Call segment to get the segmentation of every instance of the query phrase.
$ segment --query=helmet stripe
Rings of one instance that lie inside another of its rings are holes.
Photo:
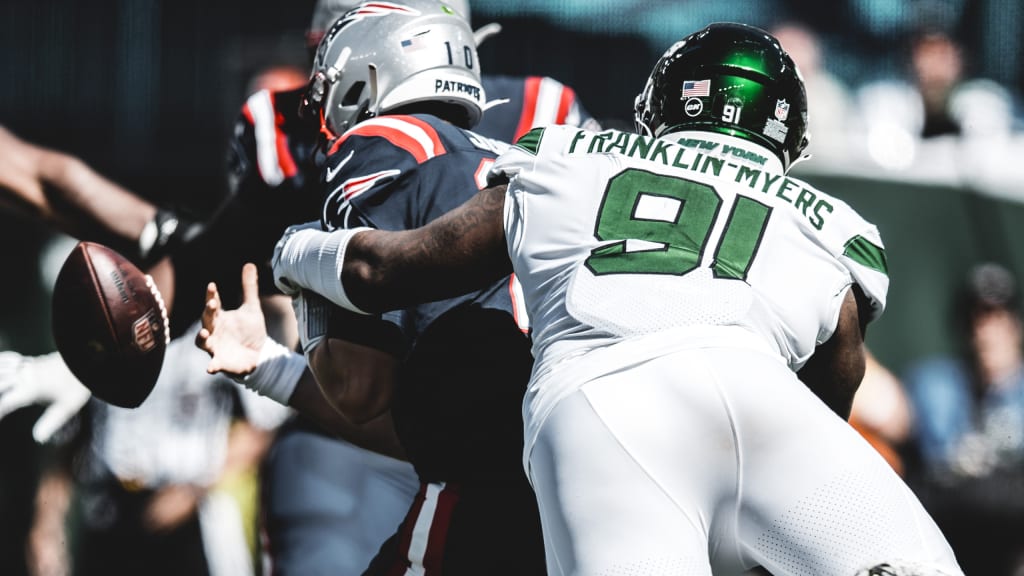
[[[337,149],[345,140],[354,135],[368,137],[381,137],[412,155],[419,164],[436,156],[445,154],[446,150],[436,130],[426,122],[410,116],[382,116],[367,120],[357,125],[346,133],[332,148]]]

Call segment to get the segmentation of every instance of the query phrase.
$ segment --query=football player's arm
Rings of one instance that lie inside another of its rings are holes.
[[[359,312],[380,311],[406,308],[416,304],[457,296],[488,285],[512,272],[504,235],[503,210],[506,185],[499,185],[481,191],[461,206],[420,228],[404,231],[385,231],[368,229],[323,231],[308,227],[290,229],[278,244],[274,259],[275,282],[286,292],[302,288],[312,290],[342,307]]]
[[[840,312],[836,328],[831,338],[818,346],[812,356],[798,373],[799,378],[828,406],[841,417],[847,420],[850,416],[854,397],[865,373],[865,352],[864,339],[871,306],[862,290],[855,284],[846,293]]]
[[[391,424],[390,413],[382,412],[357,423],[346,417],[328,401],[302,355],[278,343],[267,336],[265,320],[259,300],[257,271],[255,265],[247,264],[243,269],[243,302],[237,310],[223,310],[216,284],[209,285],[202,320],[203,326],[196,338],[196,344],[212,357],[207,369],[211,373],[223,372],[238,380],[245,386],[282,404],[290,406],[315,422],[327,431],[365,448],[398,458],[405,458]],[[375,356],[353,361],[348,375],[353,378],[380,378],[382,374],[394,374],[394,368],[385,357]]]
[[[291,407],[316,423],[330,433],[363,448],[398,459],[406,459],[404,451],[401,447],[394,429],[390,410],[385,410],[360,422],[351,420],[333,405],[328,394],[331,387],[321,387],[313,373],[307,369],[303,374],[294,392],[288,402]],[[377,366],[375,359],[359,358],[357,362],[353,362],[353,370],[362,372],[367,380],[379,380],[379,375],[370,375]]]
[[[197,225],[186,221],[172,212],[160,208],[101,175],[76,156],[26,142],[0,125],[0,204],[17,214],[42,222],[61,232],[80,239],[101,242],[121,252],[152,275],[170,308],[173,298],[173,270],[159,249],[185,234],[193,234]]]
[[[99,174],[78,158],[62,152],[32,144],[19,138],[0,126],[0,186],[5,204],[25,215],[33,217],[53,225],[61,231],[77,237],[99,233],[108,237],[137,240],[148,222],[154,218],[158,208]]]

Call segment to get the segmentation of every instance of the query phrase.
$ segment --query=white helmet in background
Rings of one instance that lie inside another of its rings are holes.
[[[425,104],[444,107],[446,119],[467,129],[479,122],[486,98],[481,82],[474,34],[467,20],[447,3],[430,0],[403,0],[399,2],[369,2],[353,8],[329,28],[317,48],[309,87],[305,98],[306,112],[320,119],[322,130],[328,138],[335,138],[360,121],[413,104]]]

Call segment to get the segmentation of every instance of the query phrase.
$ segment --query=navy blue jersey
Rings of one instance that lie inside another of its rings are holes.
[[[398,532],[383,547],[365,575],[376,576],[405,573],[411,565],[416,531],[426,528],[431,535],[420,562],[429,572],[457,576],[486,572],[498,574],[543,574],[544,554],[536,502],[521,465],[522,441],[521,403],[532,366],[527,320],[517,285],[510,276],[481,291],[384,315],[383,319],[358,317],[336,309],[328,335],[393,351],[404,362],[391,407],[395,429],[408,456],[424,485],[423,496],[439,485],[444,486],[432,515],[418,498]],[[428,115],[384,116],[360,123],[331,145],[323,176],[325,200],[320,221],[325,228],[368,226],[389,231],[418,228],[465,202],[485,186],[490,167],[509,142],[536,125],[556,123],[595,123],[576,101],[574,93],[552,79],[493,77],[483,79],[489,96],[503,100],[485,113],[484,121],[470,132]],[[501,567],[494,566],[494,558],[505,558]]]
[[[513,143],[534,127],[556,124],[565,124],[579,126],[592,130],[599,130],[598,124],[578,100],[573,89],[550,77],[529,76],[484,75],[481,82],[489,99],[489,106],[479,124],[473,128],[474,132],[493,138]]]
[[[481,189],[498,152],[504,151],[508,145],[459,128],[430,115],[381,116],[362,122],[350,130],[332,145],[323,171],[325,196],[321,221],[325,229],[367,226],[384,230],[406,230],[420,227],[461,205]],[[405,354],[425,329],[442,314],[457,306],[470,304],[506,312],[514,317],[518,308],[510,278],[506,278],[481,291],[447,300],[425,304],[385,315],[385,319],[397,325],[405,339]]]
[[[174,247],[171,254],[176,270],[175,304],[171,327],[185,327],[197,318],[202,309],[206,283],[213,281],[217,283],[227,307],[233,307],[240,302],[240,269],[245,262],[253,262],[261,266],[261,291],[275,292],[268,263],[277,241],[289,225],[316,219],[320,212],[322,196],[316,153],[319,136],[317,126],[299,117],[299,107],[303,89],[280,92],[259,91],[248,98],[236,122],[228,151],[228,180],[230,194],[200,235],[183,246]]]

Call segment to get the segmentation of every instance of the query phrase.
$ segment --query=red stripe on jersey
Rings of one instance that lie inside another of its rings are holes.
[[[349,200],[353,197],[360,194],[373,187],[374,183],[381,178],[394,177],[402,172],[399,170],[388,170],[360,177],[354,178],[343,183],[343,194],[342,196],[344,200]]]
[[[432,516],[427,519],[427,536],[426,549],[422,551],[422,565],[418,560],[416,565],[423,568],[422,576],[441,576],[445,549],[452,516],[460,496],[460,487],[456,484],[443,484],[437,495]],[[428,488],[439,484],[421,483],[420,488],[400,529],[395,557],[390,560],[390,565],[380,573],[384,576],[403,576],[413,564],[410,551],[414,534],[423,514]]]
[[[252,112],[249,105],[248,101],[243,105],[242,112],[244,116],[250,125],[255,125],[255,120]]]
[[[575,97],[574,91],[570,88],[564,85],[562,89],[559,106],[556,119],[556,124],[565,124]]]
[[[460,488],[458,484],[447,483],[438,495],[438,501],[429,533],[427,550],[425,551],[423,563],[426,572],[425,576],[436,576],[441,574],[446,543],[452,517],[460,495]]]
[[[391,565],[383,572],[383,576],[403,576],[410,565],[408,554],[414,529],[424,504],[427,487],[427,483],[421,483],[420,488],[400,528],[398,539],[398,544],[395,557],[391,559]]]
[[[542,80],[541,77],[532,76],[527,78],[525,82],[523,107],[519,123],[514,134],[512,141],[516,141],[533,127],[538,97]]]
[[[279,122],[275,127],[276,137],[276,146],[279,165],[285,177],[290,179],[298,174],[298,168],[289,148],[288,145],[287,137],[280,128]]]
[[[445,154],[446,150],[437,132],[430,124],[414,117],[397,115],[398,116],[386,116],[366,121],[349,130],[330,147],[329,154],[334,152],[350,137],[354,135],[369,137],[383,137],[393,145],[406,151],[420,164],[433,157]],[[420,134],[429,140],[429,145],[413,135]],[[408,128],[403,128],[400,124],[409,124]],[[397,121],[397,125],[391,123]]]
[[[271,108],[274,112],[274,125],[278,163],[285,177],[288,178],[294,177],[298,172],[296,164],[288,146],[287,137],[281,128],[284,122],[284,116],[277,111],[275,101],[276,95],[273,91],[269,92]]]
[[[282,129],[284,118],[276,109],[274,91],[262,90],[250,96],[242,107],[242,114],[253,128],[257,159],[256,167],[264,181],[273,186],[280,184],[280,178],[292,178],[298,174],[298,167],[288,146],[288,138]],[[272,144],[274,152],[272,157],[264,154]],[[252,107],[254,100],[259,106],[259,114],[255,113]],[[272,168],[275,164],[281,175],[277,175]]]

